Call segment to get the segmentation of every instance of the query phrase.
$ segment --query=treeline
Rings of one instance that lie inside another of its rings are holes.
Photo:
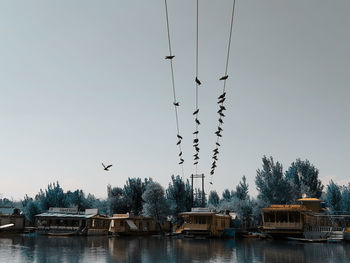
[[[298,159],[285,170],[280,162],[275,162],[272,157],[263,156],[262,161],[262,167],[257,170],[255,181],[258,196],[253,198],[249,194],[249,188],[245,175],[234,189],[225,189],[220,196],[215,190],[205,195],[205,206],[218,211],[229,210],[235,212],[245,225],[259,224],[261,217],[260,209],[271,204],[293,204],[298,199],[304,196],[308,197],[321,198],[327,206],[330,213],[350,212],[350,186],[340,186],[331,181],[325,188],[319,178],[319,170],[307,160]],[[191,207],[200,207],[202,200],[202,193],[200,189],[194,189],[194,196],[192,201],[192,193],[190,183],[179,176],[171,176],[171,181],[165,189],[151,178],[129,178],[123,187],[117,187],[107,186],[107,199],[100,199],[91,194],[86,194],[80,189],[65,192],[58,182],[49,184],[46,190],[40,189],[39,193],[32,198],[26,195],[20,204],[28,220],[33,223],[36,214],[46,211],[51,207],[77,207],[80,212],[89,208],[98,208],[100,213],[109,215],[129,212],[135,215],[141,215],[152,216],[160,221],[170,216],[175,222],[179,213],[191,210]],[[0,206],[13,206],[13,201],[0,198]]]

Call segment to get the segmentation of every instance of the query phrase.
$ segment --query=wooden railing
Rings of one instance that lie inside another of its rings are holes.
[[[273,228],[274,226],[274,228],[295,229],[300,229],[304,226],[300,223],[296,223],[280,222],[265,222],[264,225],[264,227]]]

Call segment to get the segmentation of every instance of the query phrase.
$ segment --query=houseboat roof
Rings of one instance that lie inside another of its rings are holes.
[[[305,206],[301,205],[271,205],[267,208],[262,208],[262,211],[266,212],[269,211],[295,211],[306,210]]]
[[[183,212],[178,214],[181,216],[191,215],[204,216],[210,216],[214,215],[222,217],[230,217],[230,215],[222,214],[218,214],[215,212],[196,212],[190,211],[192,212]]]
[[[317,198],[300,198],[302,199],[298,199],[297,201],[302,202],[302,201],[313,202],[321,202],[321,200]]]
[[[60,213],[56,213],[44,212],[46,213],[42,213],[35,216],[38,217],[52,217],[75,218],[91,218],[95,216],[97,216],[97,214],[70,214]]]

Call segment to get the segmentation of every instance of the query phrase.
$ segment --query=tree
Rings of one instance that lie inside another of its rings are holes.
[[[332,212],[336,211],[340,211],[342,207],[341,206],[342,197],[340,189],[340,187],[331,180],[329,184],[327,186],[327,197],[326,195],[327,204],[329,208]]]
[[[342,211],[350,212],[350,184],[347,185],[349,186],[343,186],[341,200],[342,200],[341,204],[342,208]]]
[[[40,191],[36,196],[35,199],[39,202],[40,210],[44,211],[48,210],[51,207],[69,207],[69,200],[68,200],[66,195],[63,190],[59,184],[59,182],[55,182],[57,183],[50,183],[45,191],[45,193],[41,188]]]
[[[203,194],[201,190],[199,188],[195,188],[197,189],[194,189],[194,194],[193,207],[203,207],[201,206],[206,207],[207,205],[207,200],[205,194],[204,197],[204,203],[203,205],[202,198],[202,194]]]
[[[283,173],[283,169],[282,165],[278,162],[274,163],[273,157],[267,158],[265,155],[262,159],[263,163],[263,168],[257,170],[257,173],[255,181],[259,193],[258,198],[262,200],[268,204],[284,204],[288,203],[292,201],[291,192],[291,186],[288,180],[284,177]]]
[[[210,206],[216,208],[217,208],[219,204],[220,200],[218,193],[214,190],[215,191],[210,191],[209,197],[208,200],[208,204],[210,208]]]
[[[165,193],[164,189],[159,183],[155,182],[150,182],[147,186],[145,191],[142,196],[143,199],[145,203],[144,202],[143,211],[143,215],[154,218],[159,223],[165,220],[167,216],[169,209],[168,205],[165,198]]]
[[[231,198],[232,197],[230,192],[229,189],[225,189],[222,194],[222,200],[227,201],[229,201]]]
[[[86,209],[93,208],[91,203],[89,203],[84,194],[83,190],[80,190],[78,189],[73,192],[69,191],[66,193],[67,199],[69,206],[78,208],[78,211],[82,211]]]
[[[112,189],[111,185],[108,185],[107,188],[107,193],[109,206],[109,210],[110,210],[112,214],[117,213],[121,214],[126,213],[128,212],[128,208],[126,200],[123,189],[119,187],[113,187]]]
[[[243,175],[242,179],[236,187],[236,191],[234,195],[240,200],[247,200],[248,198],[248,186],[249,186],[246,182],[246,177],[244,176]]]
[[[168,187],[166,191],[166,197],[169,202],[170,208],[170,213],[176,218],[179,213],[187,211],[190,211],[192,206],[192,195],[191,188],[189,184],[189,181],[187,180],[186,184],[180,176],[176,176],[172,175],[171,180]]]
[[[34,225],[35,221],[35,216],[41,212],[39,206],[40,205],[31,198],[25,201],[25,203],[26,203],[23,210],[24,214],[26,218],[30,223],[32,225]]]
[[[285,173],[287,180],[291,183],[293,191],[293,198],[295,202],[297,198],[301,198],[305,194],[307,197],[320,198],[324,187],[318,177],[319,170],[307,160],[303,161],[298,159],[292,163],[288,170]]]
[[[143,205],[142,194],[143,194],[145,190],[147,185],[152,182],[152,179],[148,179],[146,178],[144,182],[139,178],[128,178],[128,179],[124,187],[124,190],[125,200],[127,204],[128,208],[128,210],[136,216],[141,214],[142,212]]]

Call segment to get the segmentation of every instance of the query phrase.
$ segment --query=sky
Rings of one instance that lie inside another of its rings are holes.
[[[41,1],[13,0],[0,3],[0,196],[18,200],[26,194],[33,196],[42,188],[58,180],[64,190],[82,189],[99,197],[106,197],[106,185],[123,186],[128,177],[151,177],[167,188],[171,174],[182,175],[179,164],[169,62],[164,59],[168,52],[164,1],[79,0]],[[209,177],[212,151],[216,140],[217,110],[216,98],[221,94],[222,84],[218,79],[224,74],[229,31],[232,0],[199,0],[199,77],[202,83],[199,90],[200,126],[200,162],[197,171],[206,175],[206,191],[215,190],[221,192],[226,188],[233,189],[245,174],[252,195],[256,195],[255,182],[256,170],[262,166],[261,157],[267,155],[282,163],[285,170],[296,158],[307,159],[319,169],[319,175],[325,185],[332,179],[342,185],[349,181],[348,163],[350,159],[350,90],[350,34],[350,2],[346,0],[243,0],[237,0],[227,81],[226,108],[218,165],[214,178]],[[184,178],[188,179],[195,170],[192,164],[194,120],[192,115],[195,101],[195,1],[181,0],[168,0],[169,18],[173,52],[176,89],[179,103],[180,132],[183,137]],[[114,164],[109,173],[103,171],[101,163]]]

